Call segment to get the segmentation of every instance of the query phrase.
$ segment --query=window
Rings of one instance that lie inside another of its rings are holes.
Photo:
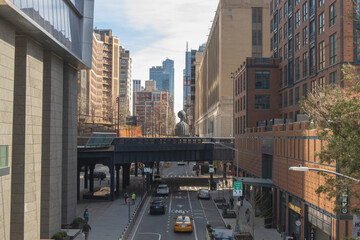
[[[292,35],[293,31],[293,24],[292,26],[293,22],[292,17],[289,17],[288,24],[288,34],[291,35]]]
[[[262,31],[260,30],[252,30],[252,45],[255,46],[261,46],[262,44]]]
[[[319,7],[320,7],[324,4],[324,0],[319,0]]]
[[[310,75],[315,74],[316,64],[316,58],[315,51],[315,47],[312,47],[310,50]]]
[[[337,61],[337,35],[336,33],[330,36],[330,65],[335,64]]]
[[[246,90],[246,86],[245,81],[246,83],[245,76],[245,72],[243,75],[243,90],[245,91]]]
[[[293,90],[291,89],[289,93],[289,106],[292,106],[293,104]]]
[[[270,13],[273,14],[273,2],[271,0],[270,7]]]
[[[284,25],[284,39],[286,39],[288,34],[288,25],[287,21]]]
[[[284,67],[284,78],[285,82],[284,83],[284,87],[287,87],[288,85],[288,70],[287,72],[288,67],[286,64]]]
[[[319,80],[319,88],[323,88],[325,83],[325,78],[324,77],[320,77]]]
[[[314,39],[315,41],[315,34],[316,30],[315,26],[316,28],[315,20],[312,20],[310,23],[310,41],[311,43]]]
[[[281,7],[279,10],[279,24],[281,24],[283,19],[283,17],[281,16],[283,16]]]
[[[284,44],[284,58],[286,61],[288,54],[288,48],[287,44]]]
[[[337,83],[337,76],[336,71],[331,73],[330,74],[330,83],[336,85]]]
[[[282,94],[280,94],[279,97],[279,107],[282,108]]]
[[[281,44],[282,40],[282,28],[280,28],[279,31],[279,41]]]
[[[329,13],[330,11],[329,17],[329,21],[330,27],[334,25],[336,22],[336,2],[334,2],[331,6],[330,4],[330,8],[329,11],[330,9]]]
[[[288,103],[288,95],[286,91],[284,94],[284,107],[287,107]]]
[[[307,27],[304,27],[303,30],[303,46],[307,45],[308,43],[308,31]]]
[[[270,71],[255,71],[255,89],[269,89],[270,87]]]
[[[279,56],[280,62],[282,62],[283,54],[282,50],[283,52],[283,50],[281,47],[279,50]]]
[[[296,33],[295,40],[295,51],[301,50],[300,49],[300,33],[298,33],[297,35]]]
[[[306,21],[308,17],[308,6],[307,2],[305,2],[302,7],[303,15],[303,21]]]
[[[308,54],[306,51],[303,55],[303,76],[304,78],[307,77],[307,72],[308,74],[307,68],[308,70],[307,66],[308,68]]]
[[[282,88],[282,84],[284,83],[282,83],[283,79],[282,73],[283,75],[282,70],[282,69],[279,70],[280,80],[279,78],[280,84],[279,82],[280,86],[280,90]]]
[[[299,57],[295,59],[295,80],[298,81],[300,80],[300,57]]]
[[[247,109],[246,108],[246,104],[245,95],[243,98],[243,110]]]
[[[295,25],[297,29],[300,25],[300,10],[297,10],[295,14],[296,24]]]
[[[314,81],[311,81],[311,92],[314,94],[316,91],[316,80],[312,80]]]
[[[288,5],[286,1],[284,4],[284,18],[287,17],[288,11]]]
[[[6,145],[0,145],[0,169],[6,167],[8,167],[8,146]]]
[[[319,70],[321,70],[325,68],[325,54],[324,41],[322,41],[319,45]]]
[[[324,32],[325,28],[325,24],[324,13],[323,11],[319,16],[319,35]]]
[[[307,83],[303,84],[303,97],[305,97],[306,99],[308,90],[307,88],[307,84],[305,84]]]
[[[296,7],[300,2],[300,0],[296,0],[295,3]]]
[[[295,104],[298,105],[299,105],[300,99],[300,87],[296,87],[295,90]]]
[[[255,95],[255,109],[270,109],[270,95]]]

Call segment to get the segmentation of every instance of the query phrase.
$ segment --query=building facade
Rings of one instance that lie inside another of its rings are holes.
[[[173,98],[169,92],[157,90],[152,91],[136,92],[135,99],[135,115],[137,118],[137,124],[142,127],[143,134],[141,135],[151,137],[169,136],[169,135],[173,136],[174,132],[175,123],[174,106]]]
[[[173,97],[174,95],[174,61],[170,59],[165,59],[167,60],[163,61],[162,66],[153,66],[153,67],[149,69],[149,79],[151,80],[155,80],[156,82],[156,89],[164,91],[169,91]]]
[[[131,72],[132,60],[130,56],[130,51],[125,49],[124,47],[120,46],[120,69],[119,90],[119,94],[118,94],[120,105],[119,110],[120,108],[120,122],[126,122],[126,117],[130,117],[130,113],[132,98],[132,84],[131,77],[132,79]]]
[[[133,92],[132,95],[132,115],[135,116],[134,113],[135,115],[135,98],[136,92],[140,92],[143,91],[143,87],[141,85],[141,80],[133,80],[133,85],[132,83],[133,89],[132,87]]]
[[[146,80],[145,83],[145,90],[143,91],[151,91],[156,90],[156,81],[152,80]]]
[[[0,55],[2,60],[0,64],[0,90],[1,94],[0,105],[0,179],[1,183],[0,235],[4,239],[31,239],[49,238],[61,229],[61,224],[70,224],[76,216],[76,190],[77,148],[77,123],[78,69],[91,67],[93,11],[93,1],[88,0],[78,1],[57,1],[57,6],[46,4],[42,1],[16,1],[2,0],[0,6]],[[52,20],[58,15],[56,23]]]
[[[234,0],[227,1],[221,0],[218,6],[210,32],[206,46],[200,62],[198,74],[196,80],[198,94],[197,96],[199,106],[195,106],[199,112],[195,122],[196,131],[200,136],[228,137],[234,135],[233,128],[233,81],[231,73],[236,68],[245,61],[246,57],[268,57],[270,53],[270,44],[265,40],[269,38],[270,26],[269,1],[255,0],[256,1]]]

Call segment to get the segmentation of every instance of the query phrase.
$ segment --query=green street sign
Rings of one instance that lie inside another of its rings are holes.
[[[234,182],[234,190],[242,190],[242,182]]]

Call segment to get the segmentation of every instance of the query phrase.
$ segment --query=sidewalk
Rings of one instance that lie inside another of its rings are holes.
[[[129,195],[135,192],[136,196],[136,201],[135,205],[130,205],[130,216],[132,216],[135,211],[136,207],[141,203],[141,191],[143,191],[139,186],[138,181],[142,181],[142,177],[141,175],[137,177],[131,176],[131,183],[125,190],[121,190],[119,197],[113,202],[104,200],[83,200],[77,204],[77,216],[82,217],[85,209],[87,208],[89,212],[89,224],[92,229],[89,235],[89,240],[118,240],[127,225],[129,221],[129,205],[125,203],[123,195],[126,191]],[[84,240],[84,237],[81,232],[75,239],[78,240]]]
[[[268,229],[264,227],[264,218],[260,217],[256,217],[254,223],[254,230],[255,240],[269,240],[267,239],[276,240],[282,240],[281,235],[277,231],[277,230],[272,228]],[[239,222],[240,232],[247,232],[252,233],[252,225],[247,223],[246,220],[245,213],[246,209],[252,210],[252,207],[250,203],[244,199],[243,204],[240,208]],[[212,200],[218,198],[218,194],[222,198],[223,195],[226,200],[228,204],[230,197],[232,194],[232,189],[228,188],[223,189],[225,190],[219,190],[219,194],[217,190],[211,191]],[[223,218],[225,225],[230,224],[232,229],[235,229],[236,223],[236,218]],[[237,210],[236,202],[234,202],[234,210],[237,214]],[[218,209],[221,215],[222,211],[223,210]],[[230,185],[231,181],[228,180]]]

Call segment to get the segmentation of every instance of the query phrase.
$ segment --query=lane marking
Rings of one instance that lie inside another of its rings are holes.
[[[195,220],[193,220],[194,229],[195,239],[196,240],[198,240],[196,229]],[[191,204],[189,191],[187,191],[189,204],[190,208],[191,213],[192,211],[192,205]]]
[[[160,237],[157,239],[161,240],[161,234],[157,233],[147,232],[143,232],[145,233],[138,233],[140,234],[147,235],[145,234],[150,235],[157,235]]]
[[[170,215],[171,213],[172,199],[172,193],[170,193],[170,199],[169,210],[168,214]]]
[[[131,239],[132,240],[133,240],[135,236],[139,226],[142,221],[144,215],[146,211],[148,205],[150,201],[150,199],[149,197],[146,203],[140,219],[140,221],[138,221],[134,231],[134,233]]]

